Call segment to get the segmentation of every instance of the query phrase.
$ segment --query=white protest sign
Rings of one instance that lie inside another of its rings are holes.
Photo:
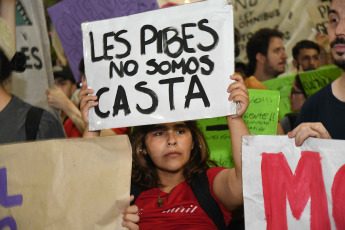
[[[328,14],[330,3],[331,2],[321,2],[323,3],[312,4],[314,5],[309,5],[307,8],[310,19],[312,21],[314,29],[315,27],[317,31],[321,33],[327,34],[327,30],[329,21],[328,18]]]
[[[121,229],[122,216],[120,211],[129,205],[131,170],[131,148],[128,137],[124,135],[113,136],[88,139],[82,139],[78,138],[31,142],[16,144],[0,145],[0,229],[33,229],[37,230],[46,229],[56,230],[67,229],[79,230],[94,229],[110,230]]]
[[[85,23],[82,24],[85,67],[88,86],[92,88],[99,99],[99,105],[89,111],[90,130],[169,122],[223,116],[236,113],[236,104],[228,102],[227,88],[232,81],[229,77],[233,72],[234,67],[233,14],[232,7],[227,0],[212,0],[157,10],[119,18]]]
[[[265,27],[277,29],[283,33],[283,41],[288,57],[287,63],[291,63],[292,59],[292,49],[297,42],[304,39],[315,40],[310,21],[306,15],[308,14],[307,7],[309,5],[319,3],[321,0],[296,0],[292,1],[274,0],[269,1],[265,0],[233,0],[234,10],[234,17],[235,27],[240,31],[239,43],[240,53],[239,57],[242,61],[247,62],[246,51],[246,45],[251,36],[258,30]],[[293,72],[294,70],[294,66],[290,64],[286,68],[286,73]]]
[[[46,89],[54,87],[54,81],[51,63],[50,48],[46,23],[44,13],[43,2],[39,0],[23,1],[25,0],[16,0],[16,31],[17,51],[24,53],[26,57],[26,70],[22,73],[15,73],[12,80],[12,93],[28,103],[45,109],[54,114],[57,119],[60,119],[60,111],[48,106],[46,94]]]
[[[295,147],[295,139],[290,139],[286,136],[244,136],[242,147],[244,207],[245,211],[246,229],[278,229],[282,230],[293,229],[307,229],[316,230],[345,229],[345,201],[344,197],[345,191],[345,141],[308,138],[301,147]]]

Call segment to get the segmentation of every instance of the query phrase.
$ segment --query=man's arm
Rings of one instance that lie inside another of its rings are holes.
[[[316,123],[302,123],[299,125],[293,130],[287,134],[289,138],[295,138],[296,147],[297,146],[301,146],[306,139],[310,137],[320,138],[327,139],[332,139],[330,135],[322,123],[318,122],[314,122]]]

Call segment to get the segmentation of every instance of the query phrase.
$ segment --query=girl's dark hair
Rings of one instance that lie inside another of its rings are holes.
[[[12,71],[23,72],[26,68],[26,58],[24,54],[19,52],[16,52],[11,61],[10,61],[2,49],[0,47],[0,81],[1,85],[8,77],[10,77]]]
[[[146,135],[155,125],[147,125],[145,126],[141,126],[135,127],[133,131],[131,136],[132,148],[133,162],[132,177],[132,181],[144,189],[149,189],[160,186],[157,171],[155,166],[148,154],[144,154],[143,151],[145,148],[145,139]],[[216,162],[210,159],[209,149],[205,140],[204,134],[198,126],[196,121],[185,121],[186,126],[190,129],[192,136],[194,145],[191,153],[190,158],[184,168],[183,173],[184,178],[187,183],[191,183],[196,175],[204,171],[210,167],[217,166]]]

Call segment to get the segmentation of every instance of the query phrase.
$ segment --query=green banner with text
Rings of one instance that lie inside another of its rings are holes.
[[[250,103],[246,113],[242,116],[251,134],[256,135],[272,135],[276,134],[277,130],[278,116],[280,96],[279,91],[264,90],[252,89],[248,89],[249,93],[249,99]],[[211,158],[217,161],[220,166],[229,167],[233,167],[233,162],[231,148],[230,136],[225,116],[216,118],[197,120],[204,133],[211,153]]]
[[[307,96],[308,97],[315,93],[322,88],[339,77],[341,76],[342,70],[334,65],[328,65],[330,66],[325,66],[317,70],[313,71],[304,72],[299,74],[300,76],[301,82]]]
[[[280,92],[279,116],[280,120],[282,120],[284,116],[288,113],[293,113],[290,109],[290,100],[288,97],[291,91],[292,85],[293,82],[296,75],[294,73],[293,75],[283,76],[285,77],[276,78],[262,82],[268,89],[272,90],[276,90]]]

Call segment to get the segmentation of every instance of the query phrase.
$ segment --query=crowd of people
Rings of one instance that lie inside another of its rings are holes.
[[[10,93],[11,71],[24,71],[25,61],[18,52],[15,56],[15,51],[4,47],[4,39],[0,38],[0,144],[35,140],[71,137],[93,138],[102,135],[128,134],[131,140],[133,155],[132,188],[131,205],[123,210],[123,226],[129,229],[150,229],[156,225],[163,229],[168,229],[172,227],[207,229],[226,229],[231,222],[231,211],[241,206],[243,202],[241,148],[241,137],[250,133],[242,117],[250,103],[247,89],[267,89],[261,82],[277,77],[285,71],[288,56],[284,46],[282,33],[275,29],[263,28],[254,33],[248,42],[246,48],[248,63],[235,62],[236,73],[230,77],[234,82],[228,86],[229,103],[232,101],[240,105],[236,115],[231,115],[226,117],[231,138],[231,145],[235,168],[218,167],[216,162],[211,159],[205,138],[196,121],[185,121],[134,127],[132,131],[130,127],[98,131],[89,131],[88,110],[98,104],[97,97],[85,81],[84,61],[81,60],[79,69],[83,77],[76,102],[73,98],[79,86],[68,66],[53,66],[55,88],[46,90],[48,105],[62,111],[60,121],[45,110],[28,104]],[[291,138],[295,138],[296,145],[300,146],[308,137],[335,139],[345,139],[345,124],[342,119],[345,112],[345,42],[345,2],[341,0],[332,0],[329,11],[328,41],[331,47],[330,51],[335,65],[342,69],[341,76],[313,95],[307,97],[298,73],[315,70],[324,65],[329,64],[324,46],[325,35],[318,34],[315,42],[308,40],[302,40],[295,45],[292,51],[293,57],[293,65],[296,69],[297,74],[293,82],[290,96],[292,114],[288,114],[278,125],[277,134],[286,134]],[[15,41],[15,33],[14,0],[0,0],[0,22],[1,34],[8,34]],[[201,185],[211,201],[215,203],[215,210],[208,210],[208,205],[204,206],[197,191],[201,190]],[[196,210],[179,216],[174,212],[161,212],[175,207]],[[216,212],[221,216],[220,220],[214,217]]]

